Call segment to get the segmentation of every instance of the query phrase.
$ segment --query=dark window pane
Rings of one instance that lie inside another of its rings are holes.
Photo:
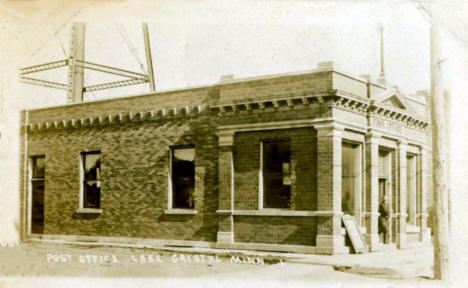
[[[45,157],[43,156],[32,157],[32,178],[33,178],[31,182],[32,194],[31,233],[38,234],[42,234],[44,227],[44,187],[45,183],[44,179],[45,175]]]
[[[342,211],[343,213],[356,216],[354,212],[355,212],[355,204],[354,202],[356,193],[360,192],[356,190],[356,186],[358,182],[358,178],[360,175],[359,171],[357,171],[357,164],[358,146],[353,144],[347,143],[343,143],[342,146]]]
[[[193,196],[195,177],[195,148],[177,148],[172,150],[172,171],[173,193],[173,208],[193,208]]]
[[[290,208],[290,185],[283,185],[282,175],[275,175],[271,174],[264,178],[264,198],[265,196],[264,207],[267,208]]]
[[[83,168],[84,172],[83,187],[83,208],[100,208],[100,152],[90,152],[88,153],[83,153]]]
[[[84,184],[84,199],[83,204],[84,202],[84,208],[100,208],[100,181],[86,181]]]
[[[281,141],[263,141],[263,178],[264,200],[264,208],[290,208],[290,186],[291,182],[290,177],[290,142],[283,140]]]
[[[32,211],[31,232],[35,234],[42,234],[44,226],[44,180],[36,180],[32,182]]]
[[[270,142],[263,142],[263,150],[264,154],[263,169],[264,173],[282,173],[283,167],[283,163],[290,163],[290,141]]]
[[[39,157],[34,157],[33,160],[33,178],[44,178],[45,174],[45,157],[41,156]]]

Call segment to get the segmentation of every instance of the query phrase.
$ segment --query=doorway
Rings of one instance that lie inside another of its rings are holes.
[[[380,212],[380,206],[383,201],[384,198],[387,194],[387,184],[388,184],[386,176],[381,175],[378,180],[379,186],[379,214]],[[388,241],[391,242],[391,227],[391,215],[390,213],[390,217],[388,220],[387,228],[388,230],[387,234],[388,232],[387,238],[388,236]],[[380,243],[384,243],[383,233],[382,235],[380,231],[381,220],[379,215],[379,235]]]
[[[32,198],[31,221],[31,234],[43,234],[44,230],[44,205],[45,175],[45,156],[36,156],[32,158],[32,162],[31,193]]]
[[[388,221],[388,239],[390,244],[396,242],[396,234],[397,230],[396,219],[394,212],[397,211],[397,206],[398,201],[396,192],[395,181],[396,166],[394,162],[396,160],[394,156],[394,150],[381,148],[379,150],[379,177],[378,181],[379,185],[379,205],[383,201],[384,197],[388,197],[388,204],[390,211]],[[381,243],[383,242],[383,238],[380,238]]]
[[[381,176],[380,178],[379,176],[379,204],[382,201],[385,195],[386,191],[387,178],[385,176]]]

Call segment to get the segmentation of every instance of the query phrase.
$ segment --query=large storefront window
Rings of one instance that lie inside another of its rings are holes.
[[[263,141],[262,155],[263,193],[264,197],[263,202],[263,208],[290,208],[291,179],[290,142],[289,140],[272,140],[270,141]]]
[[[407,189],[406,194],[407,192],[406,205],[407,205],[406,210],[408,214],[407,223],[413,225],[417,225],[417,166],[417,157],[412,155],[408,155],[407,160]]]
[[[361,189],[361,179],[360,166],[361,168],[360,145],[348,143],[343,143],[342,146],[342,211],[343,213],[355,216],[358,221],[360,217],[359,213],[360,209]]]
[[[391,202],[391,193],[392,189],[392,171],[391,152],[386,150],[379,150],[379,204],[386,195]]]

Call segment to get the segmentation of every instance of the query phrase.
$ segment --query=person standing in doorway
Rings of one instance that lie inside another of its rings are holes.
[[[379,234],[383,233],[383,240],[384,244],[388,244],[389,240],[389,219],[391,211],[390,212],[389,201],[388,196],[384,196],[383,200],[382,201],[379,206],[379,210],[378,210],[380,214],[379,217]]]

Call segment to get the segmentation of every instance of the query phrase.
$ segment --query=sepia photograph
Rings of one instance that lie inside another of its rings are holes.
[[[0,288],[9,287],[463,287],[468,269],[468,150],[467,107],[468,101],[468,2],[461,0],[316,1],[256,0],[216,1],[212,0],[0,0]]]

